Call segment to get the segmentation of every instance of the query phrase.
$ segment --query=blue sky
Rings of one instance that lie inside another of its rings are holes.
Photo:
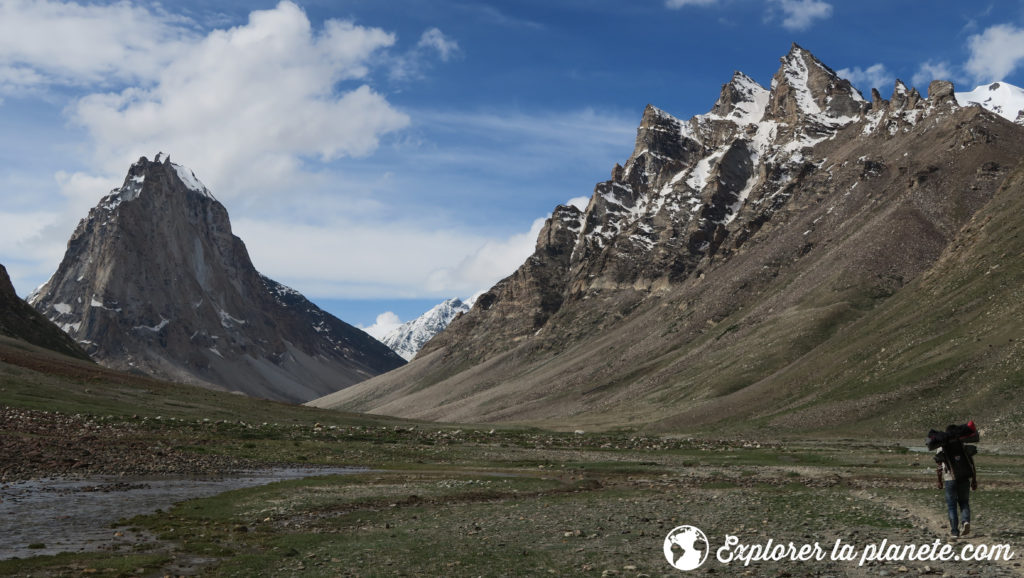
[[[344,320],[360,326],[410,319],[446,297],[472,295],[510,273],[530,254],[540,225],[556,205],[590,195],[594,185],[628,157],[643,108],[648,102],[683,118],[708,111],[735,69],[766,85],[793,41],[808,49],[867,94],[874,85],[888,98],[896,77],[924,91],[932,78],[952,79],[961,91],[996,80],[1024,86],[1024,2],[776,0],[522,0],[483,2],[423,0],[277,1],[74,2],[0,0],[0,258],[23,296],[55,271],[74,226],[103,195],[120,184],[131,161],[163,151],[196,173],[229,210],[233,224],[260,272],[297,289]]]

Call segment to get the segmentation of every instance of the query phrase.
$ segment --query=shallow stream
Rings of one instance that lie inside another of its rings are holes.
[[[70,552],[94,551],[116,547],[118,543],[138,539],[125,529],[116,529],[111,525],[120,519],[154,512],[185,500],[215,495],[230,490],[261,485],[279,481],[323,475],[355,474],[368,471],[360,468],[276,468],[213,478],[127,478],[110,476],[83,480],[43,479],[10,483],[0,485],[0,560]]]

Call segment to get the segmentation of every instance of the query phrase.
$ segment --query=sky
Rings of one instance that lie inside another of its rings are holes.
[[[233,227],[260,272],[299,291],[346,322],[376,331],[414,318],[447,297],[470,297],[511,273],[531,254],[540,227],[558,204],[583,203],[632,151],[636,128],[648,102],[682,119],[707,112],[736,69],[766,86],[794,41],[809,50],[868,96],[874,86],[887,98],[897,77],[924,93],[931,79],[952,80],[960,92],[998,80],[1024,87],[1024,0],[986,2],[885,0],[492,0],[313,0],[265,1],[207,0],[87,2],[0,0],[0,259],[23,297],[54,273],[77,222],[111,189],[120,186],[132,161],[162,152],[193,171],[228,209]]]

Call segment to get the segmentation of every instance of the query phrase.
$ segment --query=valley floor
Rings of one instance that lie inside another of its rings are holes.
[[[665,537],[677,526],[692,525],[708,536],[708,557],[694,574],[770,576],[1017,576],[1024,574],[1024,455],[979,454],[980,490],[972,494],[973,529],[969,537],[951,543],[951,552],[979,554],[1005,543],[1013,559],[976,561],[923,559],[860,560],[875,549],[899,559],[887,546],[945,546],[948,532],[942,491],[936,489],[931,457],[895,443],[869,446],[849,440],[794,439],[781,442],[650,437],[629,433],[556,433],[532,429],[442,428],[438,426],[324,423],[250,424],[227,420],[69,415],[4,407],[2,469],[9,479],[55,474],[78,478],[121,471],[125,481],[166,468],[202,473],[289,462],[306,465],[371,467],[372,471],[354,475],[325,475],[236,490],[182,503],[166,511],[125,520],[96,520],[97,525],[110,524],[110,543],[100,552],[0,560],[0,575],[202,576],[680,576],[663,554]],[[741,547],[789,545],[820,548],[821,560],[742,560]],[[123,462],[107,457],[109,445],[122,448]],[[837,539],[845,551],[850,560],[832,559]],[[728,536],[735,536],[738,544],[722,551]],[[30,450],[10,451],[17,439]],[[64,454],[41,458],[60,445]]]

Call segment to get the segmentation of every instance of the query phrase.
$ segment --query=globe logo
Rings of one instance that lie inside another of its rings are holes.
[[[700,567],[706,559],[710,549],[707,538],[701,530],[692,526],[684,525],[675,528],[669,532],[664,541],[663,549],[666,559],[674,568],[684,571],[689,571]]]

